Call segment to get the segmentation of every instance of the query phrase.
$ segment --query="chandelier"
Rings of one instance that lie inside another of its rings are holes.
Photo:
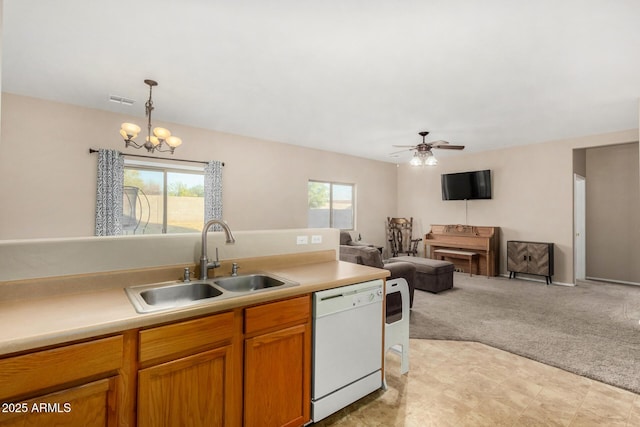
[[[158,151],[159,152],[169,152],[173,154],[175,149],[182,144],[182,140],[176,136],[172,136],[170,130],[159,127],[155,127],[152,134],[151,114],[154,109],[152,98],[152,91],[153,87],[159,85],[156,81],[147,79],[143,82],[149,86],[149,98],[145,104],[145,114],[148,119],[147,128],[147,136],[144,144],[137,144],[134,140],[142,129],[137,125],[132,123],[122,123],[120,133],[124,139],[126,148],[132,146],[138,149],[144,147],[150,152]]]

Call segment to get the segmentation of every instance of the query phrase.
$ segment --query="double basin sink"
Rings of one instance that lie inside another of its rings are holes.
[[[276,289],[280,289],[299,285],[298,283],[282,278],[266,274],[251,274],[239,276],[184,282],[168,282],[128,287],[124,290],[138,313],[143,313],[185,307],[205,303],[209,301],[225,299]]]

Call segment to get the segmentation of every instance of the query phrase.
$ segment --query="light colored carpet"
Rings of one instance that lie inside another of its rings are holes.
[[[581,375],[629,390],[640,394],[640,287],[614,284],[582,283],[575,287],[559,286],[517,279],[491,278],[455,273],[453,289],[436,294],[416,290],[414,304],[411,314],[410,338],[476,341]]]

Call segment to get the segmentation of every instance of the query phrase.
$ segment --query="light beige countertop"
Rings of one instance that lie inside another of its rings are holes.
[[[27,283],[22,287],[25,297],[21,298],[21,289],[11,291],[11,299],[0,293],[0,322],[3,326],[0,333],[0,355],[13,353],[145,327],[229,310],[242,307],[365,281],[386,278],[389,271],[340,261],[323,259],[316,262],[296,265],[291,263],[273,262],[271,267],[258,269],[299,283],[299,286],[256,293],[217,301],[213,300],[192,306],[144,314],[137,313],[123,289],[133,284],[154,283],[147,281],[130,283],[134,279],[124,280],[125,274],[117,271],[113,277],[119,277],[115,284],[105,280],[105,275],[96,276],[86,275],[80,278],[74,277],[68,280],[68,286],[66,290],[41,292],[37,283]],[[252,271],[246,270],[241,273],[246,275]],[[37,297],[27,294],[37,293]]]

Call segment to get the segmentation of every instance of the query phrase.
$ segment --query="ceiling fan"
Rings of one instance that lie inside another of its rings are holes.
[[[415,145],[393,145],[394,147],[405,148],[405,149],[394,152],[389,155],[393,155],[407,151],[415,151],[414,156],[410,162],[411,165],[416,166],[426,165],[431,166],[437,165],[438,161],[432,153],[432,148],[439,149],[461,150],[466,147],[462,145],[452,145],[446,141],[440,140],[428,143],[424,141],[429,132],[427,131],[418,132],[422,137],[422,143]]]

